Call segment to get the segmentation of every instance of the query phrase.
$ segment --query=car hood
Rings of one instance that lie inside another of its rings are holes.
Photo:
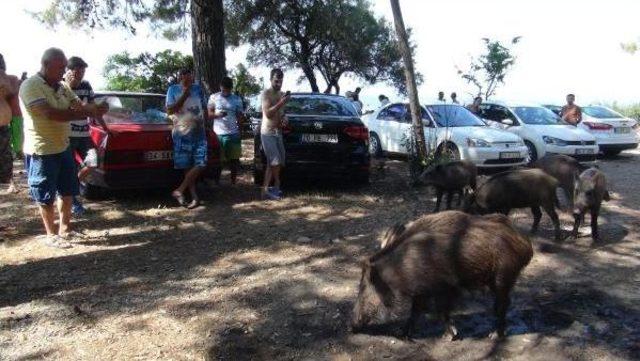
[[[449,128],[449,132],[456,138],[463,140],[467,138],[481,139],[490,142],[517,142],[522,140],[518,135],[502,130],[489,127],[479,126],[473,126],[471,127],[453,127]]]
[[[583,130],[571,125],[566,125],[528,125],[527,127],[533,130],[541,136],[548,136],[557,138],[568,141],[595,141],[595,137],[589,133]]]

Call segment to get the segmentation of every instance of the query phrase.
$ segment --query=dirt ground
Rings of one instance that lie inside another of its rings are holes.
[[[43,229],[26,192],[0,198],[0,225],[10,226],[0,234],[0,360],[461,360],[503,359],[522,360],[609,360],[638,359],[640,352],[640,186],[640,151],[633,151],[598,163],[609,177],[614,199],[605,204],[601,219],[602,243],[592,244],[588,227],[581,229],[585,237],[540,251],[541,245],[551,245],[552,226],[544,215],[540,235],[532,238],[536,252],[515,288],[508,317],[508,338],[500,343],[486,337],[492,330],[491,295],[480,293],[466,296],[453,317],[463,339],[451,342],[441,338],[442,324],[429,315],[422,321],[413,343],[390,336],[354,335],[348,332],[349,315],[356,295],[360,272],[356,261],[376,250],[378,234],[396,222],[404,222],[430,211],[435,203],[430,190],[409,188],[406,181],[406,164],[396,159],[376,164],[370,185],[361,189],[318,181],[310,185],[293,185],[282,201],[259,201],[249,171],[251,143],[246,141],[245,173],[240,184],[232,188],[223,174],[223,185],[205,190],[205,205],[193,211],[177,207],[165,192],[149,191],[114,193],[101,202],[86,203],[91,212],[74,221],[74,227],[86,236],[73,241],[74,248],[63,250],[47,248],[36,239]],[[510,216],[524,233],[531,225],[531,216],[523,211]],[[562,217],[564,230],[571,229],[571,217],[565,213]]]

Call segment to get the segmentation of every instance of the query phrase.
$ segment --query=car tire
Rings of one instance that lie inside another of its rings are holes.
[[[371,156],[377,158],[381,157],[382,155],[382,150],[380,140],[378,136],[375,132],[371,132],[370,134],[369,147],[369,151]]]
[[[619,155],[622,151],[623,150],[608,149],[606,150],[602,150],[603,155],[606,157],[611,157]]]
[[[534,144],[527,140],[523,141],[528,149],[528,155],[527,164],[530,164],[534,162],[538,159],[537,151]]]
[[[436,156],[439,157],[443,157],[448,155],[449,162],[450,161],[457,161],[461,159],[460,153],[458,148],[454,143],[448,142],[447,143],[441,144],[436,152]]]
[[[80,186],[81,196],[88,200],[98,200],[103,198],[104,196],[104,189],[98,186],[93,185],[88,183],[81,187]]]

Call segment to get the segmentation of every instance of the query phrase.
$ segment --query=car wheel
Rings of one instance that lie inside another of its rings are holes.
[[[604,155],[605,156],[610,157],[615,156],[621,153],[623,151],[621,150],[604,150],[602,151]]]
[[[373,132],[371,132],[370,136],[369,145],[369,149],[371,156],[378,158],[382,155],[382,151],[381,144],[379,138],[377,134]]]
[[[460,153],[456,145],[452,143],[448,142],[446,143],[441,145],[436,153],[437,157],[445,159],[449,161],[456,161],[460,160]]]
[[[96,200],[100,199],[104,197],[104,189],[100,187],[90,184],[86,183],[83,187],[80,187],[81,195],[85,198],[89,200]]]
[[[538,158],[537,151],[534,145],[529,141],[525,140],[524,142],[526,146],[528,149],[528,155],[526,160],[527,164],[529,164],[535,162]]]

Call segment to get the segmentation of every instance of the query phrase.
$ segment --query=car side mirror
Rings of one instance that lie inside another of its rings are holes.
[[[514,124],[513,120],[509,119],[505,119],[501,120],[501,123],[508,126],[512,126]]]

